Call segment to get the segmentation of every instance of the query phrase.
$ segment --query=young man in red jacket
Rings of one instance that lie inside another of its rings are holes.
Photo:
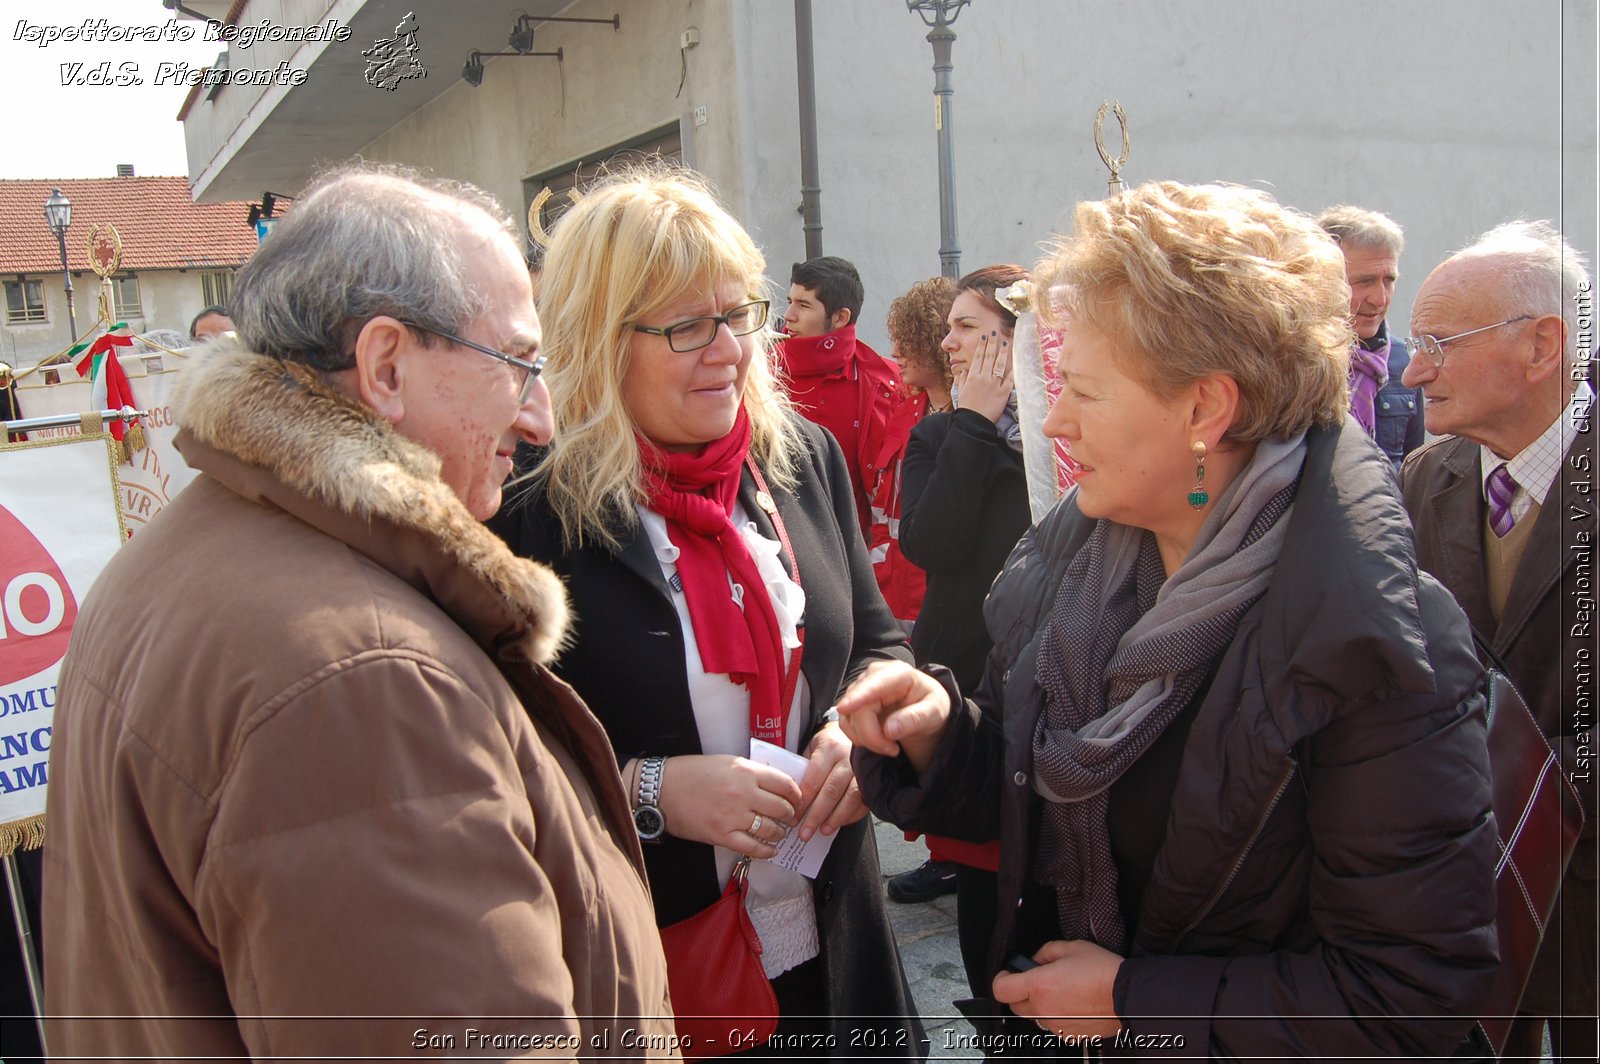
[[[785,321],[788,336],[777,349],[790,398],[803,416],[832,432],[845,454],[854,491],[858,524],[866,538],[870,522],[870,501],[881,474],[880,455],[885,453],[891,415],[902,398],[898,368],[856,337],[855,326],[865,296],[857,269],[847,260],[829,255],[793,265]]]

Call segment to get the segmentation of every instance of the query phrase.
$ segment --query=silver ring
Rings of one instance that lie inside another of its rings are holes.
[[[747,833],[754,836],[760,831],[763,823],[763,819],[760,815],[756,815],[753,820],[749,829],[747,829]]]
[[[993,376],[997,379],[1002,379],[1005,375],[1004,369],[997,369],[993,372]]]

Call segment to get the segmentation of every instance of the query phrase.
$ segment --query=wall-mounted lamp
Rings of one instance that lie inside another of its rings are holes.
[[[211,21],[209,17],[185,6],[178,0],[162,0],[163,7],[169,10],[176,11],[198,21],[206,22]]]
[[[481,85],[485,69],[482,58],[504,56],[511,57],[552,57],[562,62],[564,50],[559,48],[553,51],[537,52],[532,51],[524,52],[484,52],[475,50],[470,53],[462,71],[462,78],[470,85],[474,87]]]
[[[274,218],[276,207],[279,200],[292,201],[295,197],[264,191],[260,203],[251,205],[249,212],[247,223],[253,229],[261,219],[270,220]]]
[[[533,16],[525,14],[519,16],[509,37],[509,45],[517,54],[531,54],[533,46],[533,39],[535,23],[551,22],[611,25],[614,31],[620,29],[620,15],[614,15],[612,19],[607,19],[549,16]]]

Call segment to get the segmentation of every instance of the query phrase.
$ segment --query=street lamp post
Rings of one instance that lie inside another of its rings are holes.
[[[940,258],[942,275],[956,279],[960,273],[954,180],[952,126],[953,70],[952,47],[957,35],[949,28],[969,0],[906,0],[908,11],[919,15],[930,29],[926,37],[933,47],[935,80],[935,125],[937,134],[941,237]]]
[[[72,280],[68,266],[65,236],[71,220],[71,201],[57,188],[52,188],[52,193],[45,205],[45,213],[50,229],[57,235],[69,316],[69,326],[72,343],[76,344],[77,338]]]

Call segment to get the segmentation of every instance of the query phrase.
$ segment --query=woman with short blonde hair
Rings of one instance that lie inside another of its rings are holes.
[[[1449,1057],[1469,1035],[1495,975],[1495,831],[1491,814],[1482,679],[1465,616],[1442,585],[1418,569],[1412,532],[1387,459],[1344,410],[1344,364],[1350,337],[1341,255],[1311,220],[1250,189],[1158,182],[1077,207],[1077,227],[1035,271],[1061,330],[1061,393],[1044,423],[1046,434],[1070,443],[1077,484],[1020,542],[993,583],[983,614],[995,644],[981,680],[969,691],[945,670],[876,665],[839,702],[868,804],[903,828],[1001,841],[997,918],[986,967],[996,1008],[1063,1036],[1111,1038],[1210,1059]]]
[[[1241,409],[1225,438],[1238,443],[1292,437],[1316,425],[1333,426],[1342,422],[1347,404],[1347,372],[1351,334],[1342,254],[1311,218],[1279,206],[1266,192],[1235,186],[1190,186],[1161,181],[1140,187],[1141,196],[1078,204],[1073,238],[1054,242],[1052,254],[1041,265],[1040,288],[1056,296],[1040,307],[1047,324],[1070,317],[1118,339],[1118,349],[1147,385],[1168,397],[1210,373],[1226,373],[1238,382]]]

